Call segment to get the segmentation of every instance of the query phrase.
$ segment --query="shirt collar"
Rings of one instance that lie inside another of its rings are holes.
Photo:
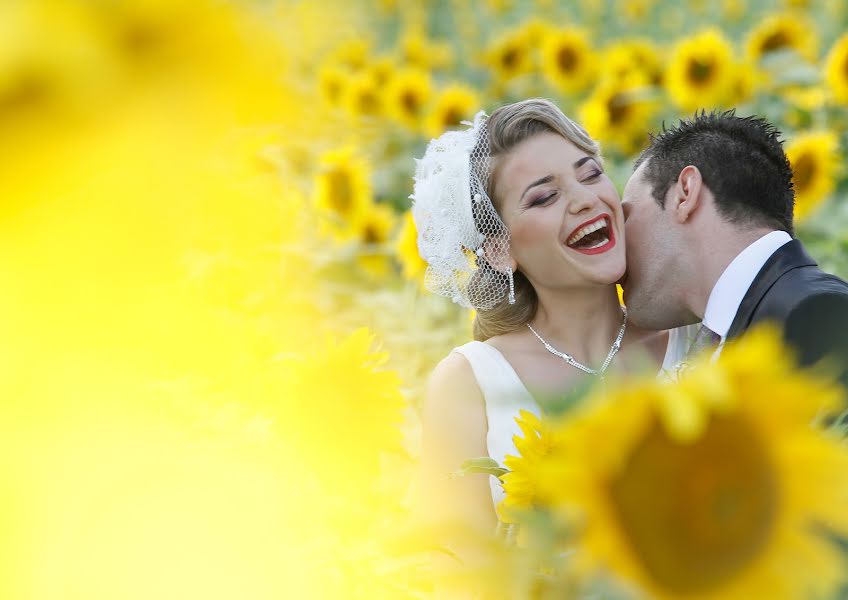
[[[793,238],[785,231],[772,231],[755,241],[736,256],[726,268],[713,287],[706,306],[703,322],[705,326],[721,336],[722,342],[726,337],[733,320],[745,295],[759,272],[774,252]]]

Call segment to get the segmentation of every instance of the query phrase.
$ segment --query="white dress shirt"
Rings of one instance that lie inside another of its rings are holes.
[[[759,272],[771,256],[781,247],[792,239],[786,231],[773,231],[756,240],[736,256],[726,268],[713,287],[706,306],[703,324],[721,337],[721,344],[716,352],[720,352],[734,318],[745,295]]]

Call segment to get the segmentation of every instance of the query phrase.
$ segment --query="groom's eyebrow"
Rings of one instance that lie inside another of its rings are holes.
[[[519,200],[521,200],[528,191],[532,188],[536,186],[552,182],[554,179],[554,175],[548,175],[533,182],[526,187]]]

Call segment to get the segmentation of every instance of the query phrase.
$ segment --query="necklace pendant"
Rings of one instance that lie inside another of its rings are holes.
[[[621,327],[616,338],[610,348],[610,350],[601,368],[596,370],[588,367],[580,363],[567,354],[557,350],[541,337],[537,331],[528,322],[526,325],[534,335],[543,345],[547,351],[563,359],[566,364],[583,371],[590,375],[598,377],[602,382],[604,379],[604,374],[614,357],[620,349],[622,340],[625,332],[627,321],[627,313],[626,308],[622,305],[623,321]]]

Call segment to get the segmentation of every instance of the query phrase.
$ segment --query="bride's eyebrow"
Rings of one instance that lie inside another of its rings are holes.
[[[519,201],[523,198],[530,189],[537,186],[552,182],[554,179],[553,175],[549,174],[549,175],[543,177],[531,183],[527,187],[521,195]]]
[[[575,170],[577,169],[587,162],[591,160],[594,160],[594,157],[590,156],[587,155],[578,160],[573,163],[573,167]]]

